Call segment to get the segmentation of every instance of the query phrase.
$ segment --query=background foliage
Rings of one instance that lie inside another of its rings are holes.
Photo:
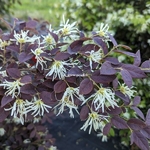
[[[1,0],[0,11],[0,17],[1,17],[6,14],[10,12],[10,7],[15,3],[19,3],[20,5],[20,0]]]
[[[111,29],[115,35],[115,38],[121,42],[130,46],[132,46],[133,50],[136,51],[139,49],[141,50],[142,58],[144,59],[148,59],[150,55],[149,44],[150,44],[150,40],[149,36],[150,32],[150,1],[146,0],[123,0],[125,1],[117,0],[113,1],[109,0],[97,0],[99,1],[81,0],[74,1],[72,0],[66,0],[66,3],[61,4],[64,9],[65,7],[67,17],[78,21],[80,28],[80,29],[89,31],[96,27],[102,22],[109,24],[109,25]]]
[[[62,0],[31,0],[22,0],[21,3],[21,5],[16,3],[11,9],[13,12],[12,16],[19,18],[21,18],[27,20],[28,18],[29,17],[37,19],[44,21],[48,21],[55,26],[58,26],[60,22],[60,18],[62,18],[63,9],[61,7]]]

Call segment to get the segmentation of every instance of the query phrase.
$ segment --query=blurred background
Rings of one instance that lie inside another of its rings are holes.
[[[70,19],[71,22],[77,21],[79,30],[87,32],[94,30],[99,30],[100,23],[104,23],[109,25],[110,31],[114,36],[118,43],[127,45],[131,47],[133,52],[140,50],[141,54],[142,62],[150,58],[150,0],[90,0],[1,0],[0,9],[0,17],[4,19],[10,21],[12,17],[26,20],[30,17],[30,18],[37,19],[42,22],[42,21],[46,21],[52,24],[52,28],[58,28],[63,14],[64,14],[66,19]],[[133,83],[136,85],[138,93],[142,96],[142,101],[139,107],[140,107],[145,114],[150,106],[150,78],[142,80],[137,80]],[[129,145],[129,141],[126,137],[128,133],[122,132],[121,130],[120,135],[125,145]],[[125,56],[121,56],[122,61],[131,62],[134,61]],[[131,111],[127,114],[131,117],[135,115]],[[4,28],[2,21],[0,24],[1,28]]]
[[[79,29],[87,32],[93,30],[93,29],[98,30],[100,23],[107,23],[110,27],[110,31],[115,37],[119,43],[125,44],[133,48],[134,53],[135,52],[140,49],[141,50],[142,60],[149,59],[150,55],[150,48],[149,50],[150,44],[150,0],[108,0],[66,0],[1,0],[0,11],[0,17],[2,17],[9,20],[12,16],[13,17],[25,20],[30,17],[42,21],[47,21],[55,27],[58,27],[62,18],[62,15],[65,15],[66,19],[70,19],[72,22],[77,20]]]

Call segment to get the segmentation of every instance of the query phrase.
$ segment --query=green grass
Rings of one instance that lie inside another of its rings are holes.
[[[63,0],[21,0],[21,5],[17,4],[17,3],[12,6],[14,7],[11,7],[12,16],[16,18],[22,19],[26,19],[25,20],[29,17],[36,19],[43,20],[41,21],[46,21],[50,22],[53,26],[58,26],[60,22],[60,18],[61,20],[63,13],[64,15],[64,11],[61,7],[61,2],[62,4]]]

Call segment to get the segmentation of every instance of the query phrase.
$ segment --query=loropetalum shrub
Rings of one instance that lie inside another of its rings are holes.
[[[130,129],[130,134],[131,144],[135,143],[141,150],[149,150],[148,140],[150,137],[150,110],[148,110],[146,118],[138,107],[141,99],[136,91],[136,87],[132,85],[132,80],[146,78],[146,73],[150,72],[150,60],[141,63],[140,50],[135,53],[130,52],[130,47],[117,43],[113,36],[108,31],[108,25],[101,24],[100,30],[91,32],[88,37],[76,27],[76,22],[71,24],[63,16],[63,21],[58,30],[54,30],[51,25],[46,24],[42,25],[33,19],[26,22],[15,19],[13,25],[8,24],[9,32],[3,33],[1,30],[0,49],[1,66],[0,77],[0,93],[1,97],[0,120],[1,124],[0,133],[1,137],[6,135],[7,128],[13,124],[14,130],[18,134],[13,137],[10,133],[10,140],[3,145],[8,147],[12,145],[16,148],[18,146],[28,145],[30,149],[36,149],[38,144],[39,149],[57,149],[53,146],[52,136],[47,133],[47,128],[40,125],[41,122],[51,121],[52,111],[57,116],[61,114],[65,111],[68,111],[70,117],[74,118],[75,113],[79,115],[83,125],[81,129],[91,134],[91,132],[100,132],[103,140],[106,140],[111,128],[124,129]],[[120,62],[114,57],[113,53],[117,53],[134,58],[134,64],[129,64]],[[130,119],[123,114],[130,109],[136,112],[137,116]],[[42,136],[44,140],[38,141]]]

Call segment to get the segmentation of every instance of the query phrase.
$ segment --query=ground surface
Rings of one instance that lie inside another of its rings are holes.
[[[81,122],[77,116],[73,119],[69,118],[65,113],[65,116],[58,116],[58,117],[54,119],[54,122],[50,129],[51,132],[56,140],[56,144],[59,150],[128,150],[128,148],[122,147],[120,144],[119,138],[117,137],[113,138],[108,140],[108,142],[101,142],[101,139],[97,137],[95,133],[89,135],[88,132],[81,131],[80,129],[83,123],[84,122]]]

